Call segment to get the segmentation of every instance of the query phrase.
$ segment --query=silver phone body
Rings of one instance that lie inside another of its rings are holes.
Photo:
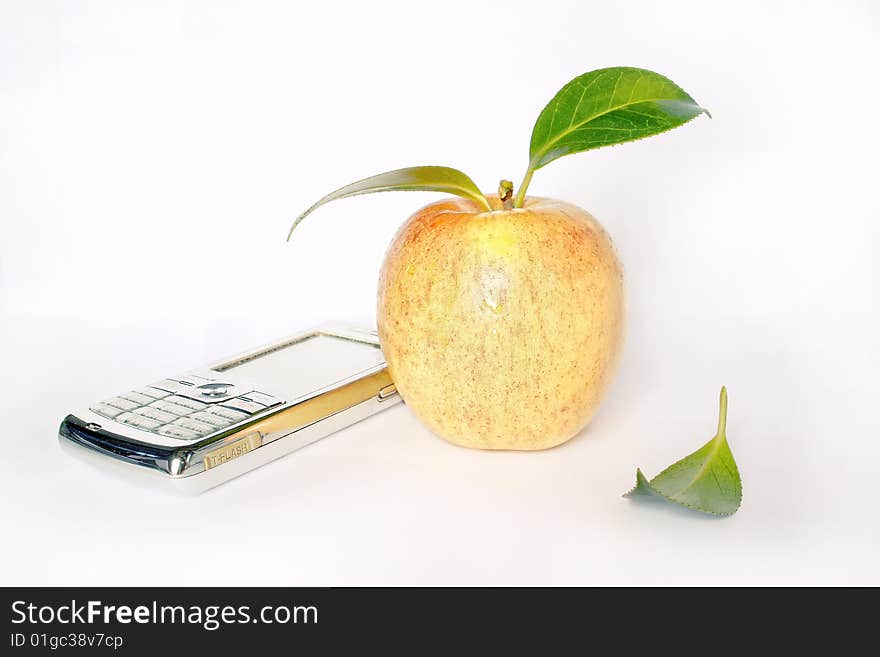
[[[145,475],[156,481],[165,481],[185,492],[201,492],[338,431],[401,400],[388,374],[375,332],[334,326],[327,326],[307,331],[212,364],[104,400],[66,416],[58,432],[61,445],[75,455],[130,475]]]

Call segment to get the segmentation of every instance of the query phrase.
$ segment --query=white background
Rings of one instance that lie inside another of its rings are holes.
[[[7,2],[0,3],[0,341],[2,352],[0,584],[880,584],[880,513],[877,500],[878,436],[878,140],[880,12],[876,2],[468,2],[459,3]],[[386,194],[337,202],[310,217],[289,245],[283,239],[293,216],[328,190],[369,174],[416,163],[457,165],[492,192],[500,177],[521,178],[533,120],[559,87],[579,73],[612,64],[648,67],[671,77],[714,114],[655,139],[566,158],[537,173],[530,191],[579,204],[594,213],[612,234],[628,273],[629,331],[620,373],[595,423],[564,447],[541,453],[484,453],[451,447],[425,430],[403,405],[201,496],[188,498],[130,485],[68,458],[57,448],[57,427],[66,411],[329,319],[373,324],[377,271],[395,228],[431,194]],[[720,521],[669,506],[623,500],[638,465],[650,476],[713,436],[720,385],[730,389],[729,438],[744,480],[744,503],[738,515]]]

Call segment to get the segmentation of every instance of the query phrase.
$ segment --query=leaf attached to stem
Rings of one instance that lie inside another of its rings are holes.
[[[554,96],[538,117],[531,137],[529,166],[516,198],[515,207],[522,207],[525,197],[525,193],[534,171],[563,156],[602,147],[640,139],[675,128],[708,111],[698,105],[690,95],[666,77],[645,69],[626,67],[613,67],[588,72],[573,79]]]
[[[701,448],[667,468],[649,482],[639,469],[636,475],[636,486],[623,497],[657,496],[692,509],[719,516],[728,516],[736,512],[740,506],[742,497],[742,487],[740,475],[726,438],[727,398],[726,388],[721,388],[718,430],[715,436]]]
[[[418,166],[386,172],[360,180],[340,188],[323,197],[296,218],[288,234],[288,241],[294,230],[305,217],[322,205],[331,201],[357,195],[386,191],[432,191],[448,193],[476,201],[480,207],[488,212],[492,209],[488,201],[471,178],[457,169],[441,166]]]

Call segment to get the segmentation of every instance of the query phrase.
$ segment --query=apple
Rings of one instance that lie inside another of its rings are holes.
[[[548,199],[527,198],[522,208],[504,210],[498,197],[492,195],[488,212],[469,199],[446,199],[419,210],[400,228],[389,249],[380,274],[377,316],[379,336],[393,382],[410,408],[433,432],[455,444],[473,448],[535,450],[556,446],[578,433],[593,417],[608,387],[619,357],[624,327],[624,293],[622,269],[609,235],[591,215],[576,206]]]

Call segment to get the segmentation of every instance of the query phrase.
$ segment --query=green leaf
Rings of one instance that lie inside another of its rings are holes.
[[[682,89],[665,77],[649,70],[627,67],[615,67],[593,71],[579,76],[563,87],[543,110],[534,127],[531,141],[530,158],[533,169],[538,169],[561,156],[651,136],[682,125],[705,111]]]
[[[448,193],[474,200],[487,211],[491,210],[489,203],[474,182],[464,173],[454,168],[439,166],[418,166],[386,172],[346,185],[323,197],[297,217],[290,229],[288,240],[293,231],[306,216],[325,203],[342,198],[383,191],[432,191]]]
[[[710,441],[693,453],[670,466],[649,482],[638,469],[636,487],[623,496],[656,495],[690,508],[714,515],[725,516],[734,514],[741,504],[742,490],[741,478],[726,437],[727,399],[726,387],[721,388],[718,431]]]

